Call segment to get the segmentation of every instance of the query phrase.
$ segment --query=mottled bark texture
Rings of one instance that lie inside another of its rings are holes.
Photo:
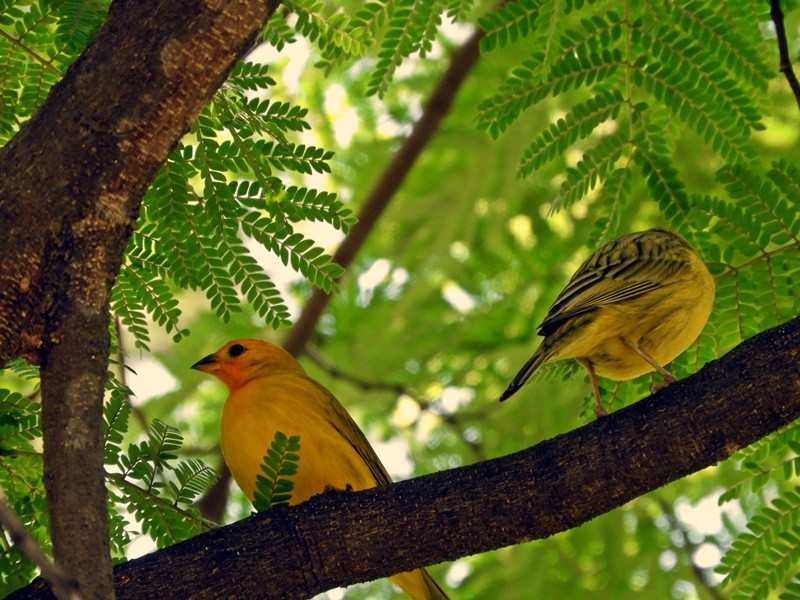
[[[0,152],[0,322],[0,367],[17,355],[42,364],[43,418],[46,484],[56,560],[81,583],[84,599],[113,597],[105,497],[101,427],[103,389],[109,352],[109,293],[138,213],[142,195],[176,143],[238,59],[247,49],[279,0],[173,1],[118,0],[112,4],[107,20],[91,44],[52,91],[41,109]]]
[[[295,507],[279,507],[114,568],[119,599],[140,599],[158,596],[162,600],[193,598],[305,599],[324,590],[549,536],[579,525],[677,479],[717,463],[746,446],[800,417],[800,322],[799,318],[748,340],[722,358],[707,365],[700,372],[607,417],[508,456],[363,492],[325,494]],[[10,597],[14,600],[49,597],[43,585],[35,583]],[[558,410],[556,398],[544,407],[531,407],[532,415],[538,410]]]

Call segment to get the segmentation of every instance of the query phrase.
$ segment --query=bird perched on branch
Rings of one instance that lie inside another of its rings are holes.
[[[221,422],[221,448],[225,461],[238,485],[249,499],[253,500],[261,464],[277,432],[300,437],[298,472],[293,476],[294,488],[289,504],[297,504],[329,489],[348,490],[361,490],[391,483],[391,478],[361,430],[333,395],[325,388],[307,375],[304,369],[288,352],[271,343],[254,339],[231,340],[217,351],[193,364],[192,368],[213,375],[224,383],[230,392],[223,408]],[[445,593],[424,569],[396,574],[389,578],[415,600],[449,600]]]
[[[581,265],[554,302],[537,331],[545,338],[499,399],[504,401],[518,391],[544,362],[574,358],[587,369],[596,401],[595,414],[599,417],[607,414],[600,398],[596,375],[616,380],[631,379],[648,372],[657,371],[667,385],[678,380],[663,367],[686,350],[701,332],[711,312],[715,291],[714,280],[699,255],[682,236],[664,229],[653,229],[621,236],[601,247]]]

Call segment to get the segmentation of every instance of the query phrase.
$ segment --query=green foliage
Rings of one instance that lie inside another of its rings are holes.
[[[376,94],[380,97],[384,95],[397,69],[403,61],[416,51],[423,57],[431,48],[431,41],[441,23],[441,14],[444,4],[439,0],[400,0],[392,4],[392,12],[387,16],[383,39],[377,54],[377,61],[367,88],[367,94]]]
[[[105,408],[104,415],[106,444],[105,449],[105,461],[108,469],[109,493],[116,505],[130,513],[141,527],[141,532],[148,535],[161,547],[171,545],[210,528],[190,504],[216,480],[216,473],[209,467],[197,459],[178,459],[178,453],[183,444],[183,438],[178,430],[158,420],[153,421],[147,433],[147,439],[138,443],[130,443],[124,452],[119,444],[127,427],[130,410],[124,388],[114,387]]]
[[[191,505],[216,479],[216,473],[201,461],[193,458],[178,459],[184,439],[176,429],[156,420],[150,426],[145,440],[123,447],[125,438],[130,436],[132,407],[130,402],[131,392],[111,375],[107,383],[108,397],[104,407],[104,458],[107,472],[112,552],[116,561],[124,560],[127,549],[138,528],[161,547],[172,544],[211,528]],[[41,426],[40,407],[33,394],[29,396],[0,388],[0,487],[31,534],[47,552],[50,548],[46,499],[42,479]],[[0,537],[0,595],[4,595],[28,583],[36,574],[35,569],[4,536]],[[33,376],[32,368],[14,363],[11,367],[18,375]]]
[[[355,27],[352,19],[341,9],[331,13],[325,13],[325,3],[320,0],[290,0],[284,4],[291,11],[296,14],[297,18],[295,28],[319,48],[322,56],[321,66],[326,66],[345,57],[350,58],[363,56],[367,50],[368,44],[367,30],[356,22]]]
[[[0,36],[0,52],[4,59],[4,67],[0,73],[0,133],[4,142],[8,140],[16,129],[16,125],[21,118],[29,117],[35,107],[42,102],[48,90],[59,78],[60,70],[51,65],[43,46],[52,44],[50,32],[56,21],[55,17],[37,4],[29,7],[27,2],[3,2],[0,14],[0,26],[6,35]],[[21,104],[23,108],[23,115],[17,114]]]
[[[60,44],[70,53],[80,52],[91,40],[105,18],[109,4],[109,0],[60,0],[52,3],[52,7],[58,16],[58,22],[56,32],[56,41]]]
[[[726,580],[731,583],[732,600],[770,598],[770,593],[790,577],[795,575],[797,553],[800,546],[800,526],[797,522],[797,513],[800,506],[800,487],[793,490],[784,492],[781,497],[774,499],[771,505],[761,509],[748,523],[748,532],[739,535],[723,559],[719,572],[726,575]]]
[[[374,52],[375,60],[366,89],[366,94],[384,97],[399,66],[416,55],[424,58],[432,49],[445,15],[465,18],[470,2],[446,2],[442,0],[401,0],[396,2],[374,1],[341,8],[318,0],[288,0],[280,6],[289,14],[276,11],[261,37],[279,50],[297,39],[296,32],[314,43],[320,55],[316,65],[327,72]]]
[[[723,583],[730,591],[732,599],[767,598],[777,590],[783,590],[791,598],[792,578],[796,578],[798,547],[800,492],[795,480],[800,472],[800,422],[789,426],[737,453],[736,457],[745,478],[722,494],[719,501],[723,503],[766,495],[773,496],[772,492],[777,482],[780,493],[768,503],[757,502],[758,508],[748,521],[746,531],[739,532],[716,571],[725,576]]]
[[[289,436],[277,431],[270,447],[264,457],[261,467],[262,474],[257,475],[253,504],[257,511],[263,511],[275,506],[288,505],[294,488],[294,481],[290,478],[298,473],[300,457],[300,436]]]
[[[305,110],[286,103],[248,98],[246,92],[272,83],[265,67],[244,63],[233,72],[230,86],[221,91],[194,124],[188,138],[179,146],[162,169],[144,199],[139,227],[131,239],[129,258],[117,284],[112,305],[141,348],[148,348],[145,312],[178,340],[188,332],[179,325],[179,309],[169,282],[181,288],[203,289],[217,315],[225,322],[240,310],[241,294],[264,320],[275,326],[288,323],[288,308],[271,278],[254,257],[247,241],[257,242],[325,291],[334,291],[341,269],[310,239],[294,227],[304,221],[325,221],[346,232],[354,221],[351,213],[334,195],[298,186],[286,186],[277,174],[288,171],[306,175],[329,172],[332,153],[319,148],[289,143],[285,135],[307,129]],[[137,275],[124,275],[129,269]]]
[[[292,290],[304,295],[312,284],[333,292],[340,274],[304,225],[322,222],[345,234],[355,221],[350,209],[366,196],[447,68],[452,48],[481,25],[483,57],[461,89],[432,145],[417,159],[397,198],[365,245],[313,338],[329,367],[308,366],[345,404],[367,433],[408,446],[409,476],[517,451],[591,419],[591,394],[584,370],[568,361],[547,365],[516,399],[498,406],[496,397],[537,344],[535,330],[560,288],[589,252],[623,232],[665,225],[683,233],[704,257],[717,282],[717,296],[711,319],[698,341],[669,367],[682,378],[748,337],[800,313],[800,175],[795,107],[780,73],[766,3],[684,1],[609,3],[580,0],[520,0],[495,5],[464,0],[338,2],[292,0],[276,11],[260,38],[281,52],[275,65],[261,65],[260,48],[241,61],[175,150],[148,191],[112,299],[124,340],[155,357],[178,382],[175,390],[132,406],[127,389],[116,385],[106,406],[105,456],[110,475],[112,547],[116,559],[123,559],[132,538],[143,531],[162,546],[207,527],[187,506],[213,476],[193,458],[177,459],[181,438],[166,422],[180,424],[187,451],[214,457],[218,432],[219,389],[202,387],[186,367],[209,350],[185,342],[168,346],[162,336],[184,341],[189,327],[209,343],[254,334],[261,324],[287,325],[289,312],[272,270],[253,249],[264,248],[306,279]],[[730,550],[723,562],[729,596],[800,598],[796,564],[798,447],[796,424],[722,463],[554,538],[459,561],[458,598],[563,596],[573,598],[705,598],[694,554],[662,507],[699,502],[722,491],[724,531],[705,535],[684,524],[692,543]],[[100,24],[106,2],[0,1],[0,139],[6,141],[35,110]],[[44,548],[48,546],[36,407],[29,381],[0,399],[0,481]],[[289,500],[294,450],[288,438],[266,455],[256,506]],[[599,381],[605,404],[613,411],[649,394],[649,376],[629,382]],[[2,593],[29,580],[33,569],[0,539]],[[282,68],[289,51],[311,49],[295,91]],[[348,591],[348,597],[387,597],[393,592],[380,584]],[[797,30],[796,8],[784,1],[791,37]],[[352,134],[340,136],[341,115],[355,116]],[[186,290],[206,296],[205,311]]]
[[[36,439],[41,427],[40,418],[40,407],[38,403],[19,394],[8,390],[0,389],[0,438],[4,448],[23,448],[27,450],[32,450],[31,442]]]
[[[0,494],[5,496],[16,513],[21,516],[33,537],[41,543],[48,539],[48,524],[46,499],[41,479],[42,459],[35,446],[41,430],[39,404],[34,400],[19,393],[0,388]],[[36,574],[36,569],[8,540],[6,535],[1,535],[0,540],[0,596],[4,596],[9,592],[28,583]]]
[[[552,159],[563,154],[575,143],[590,136],[597,126],[606,121],[615,118],[624,103],[622,95],[617,91],[612,91],[608,93],[602,92],[583,103],[576,105],[567,117],[560,119],[554,123],[528,147],[522,158],[520,168],[520,176],[527,176],[541,168]]]
[[[730,199],[697,195],[691,198],[693,225],[698,231],[706,231],[725,241],[723,246],[705,239],[701,243],[709,266],[717,278],[716,310],[712,314],[711,323],[717,338],[706,342],[717,345],[715,352],[721,352],[762,330],[779,324],[798,314],[800,291],[800,220],[791,196],[784,195],[782,188],[800,185],[797,172],[784,161],[777,161],[765,178],[740,165],[724,167],[717,172],[717,179],[724,187]]]
[[[536,136],[524,154],[518,173],[525,178],[593,133],[603,124],[613,131],[594,136],[595,144],[582,149],[583,157],[569,172],[553,208],[566,208],[611,178],[621,168],[631,172],[626,177],[642,177],[672,227],[682,229],[688,208],[680,185],[672,149],[664,142],[673,133],[661,130],[659,123],[679,122],[695,131],[720,157],[732,164],[754,155],[749,133],[764,128],[753,95],[754,89],[764,89],[771,75],[751,34],[752,24],[726,19],[726,7],[698,2],[680,6],[669,3],[626,4],[622,15],[615,9],[598,9],[588,16],[581,3],[541,3],[524,1],[505,5],[482,19],[489,32],[483,43],[483,51],[492,51],[522,39],[538,40],[533,54],[516,65],[496,93],[480,104],[479,125],[496,137],[505,132],[524,112],[543,102],[549,95],[560,96],[581,88],[593,91],[591,99],[574,105],[565,116]],[[724,49],[707,43],[710,36]]]
[[[480,26],[486,33],[481,42],[481,52],[487,53],[497,49],[501,49],[529,36],[531,31],[535,26],[543,2],[539,0],[521,0],[517,2],[505,3],[483,16],[478,22]]]

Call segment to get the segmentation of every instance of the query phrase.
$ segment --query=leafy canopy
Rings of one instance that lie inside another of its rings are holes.
[[[337,292],[341,272],[309,232],[308,223],[325,223],[344,235],[355,222],[353,211],[415,118],[453,48],[472,26],[483,28],[482,58],[432,147],[426,150],[356,265],[320,327],[317,343],[339,370],[320,360],[316,375],[341,397],[354,398],[356,416],[380,435],[400,437],[414,450],[414,473],[445,468],[509,451],[576,425],[570,410],[534,409],[523,399],[501,410],[491,403],[532,350],[535,325],[582,257],[622,232],[664,224],[684,234],[703,256],[717,281],[717,297],[711,319],[697,343],[670,367],[682,377],[741,341],[800,312],[800,185],[795,110],[778,73],[767,3],[687,1],[606,2],[575,0],[520,0],[495,4],[465,0],[338,2],[295,0],[282,3],[259,40],[279,53],[305,46],[311,57],[298,92],[291,91],[281,59],[267,66],[254,51],[239,64],[169,158],[148,191],[111,299],[114,316],[125,330],[119,338],[155,355],[180,382],[177,391],[134,405],[121,368],[110,380],[104,427],[114,555],[121,560],[139,533],[164,546],[209,527],[189,505],[215,478],[198,458],[181,456],[184,435],[212,459],[219,406],[182,373],[190,362],[179,344],[163,352],[154,342],[164,331],[177,343],[192,330],[207,334],[220,319],[229,339],[260,325],[287,326],[290,301],[261,259],[263,249],[294,270],[310,285]],[[457,562],[450,571],[461,598],[486,596],[486,590],[504,589],[512,599],[563,592],[571,597],[693,597],[724,578],[731,597],[798,596],[797,428],[793,426],[741,452],[736,459],[546,542]],[[101,25],[109,3],[103,0],[6,0],[0,3],[0,141],[6,142],[35,111]],[[35,370],[17,363],[0,390],[0,484],[36,538],[48,547]],[[289,438],[277,440],[267,452],[257,503],[284,500],[302,450]],[[570,362],[546,366],[530,389],[572,408],[589,393]],[[717,495],[725,524],[714,534],[701,534],[674,516],[679,507]],[[0,536],[0,593],[15,589],[33,578],[33,568]],[[646,395],[648,378],[622,383],[601,382],[613,408]],[[344,139],[329,106],[332,90],[342,92],[359,124]],[[681,533],[697,548],[707,545],[725,553],[717,575],[698,563]],[[205,296],[207,311],[191,318],[182,312],[195,295]],[[183,400],[189,394],[208,401],[187,416]],[[530,564],[556,565],[532,575]],[[396,433],[401,422],[416,435]],[[792,27],[798,17],[785,6]]]

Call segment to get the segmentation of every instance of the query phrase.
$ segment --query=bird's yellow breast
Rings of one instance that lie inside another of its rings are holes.
[[[631,340],[663,367],[688,348],[700,334],[710,314],[713,305],[715,288],[713,278],[698,257],[697,262],[684,278],[625,302],[602,306],[574,323],[576,334],[548,360],[585,357],[591,361],[597,374],[615,380],[627,380],[655,370],[620,340],[624,336]]]
[[[355,450],[350,440],[340,433],[344,428],[333,422],[336,414],[325,404],[332,400],[307,378],[291,373],[266,376],[251,380],[228,397],[223,409],[221,423],[221,450],[234,478],[247,497],[252,500],[257,476],[265,454],[278,430],[287,436],[300,435],[300,446],[298,472],[292,479],[295,484],[290,504],[296,504],[324,491],[327,485],[344,490],[349,486],[356,491],[377,485],[367,466]]]

